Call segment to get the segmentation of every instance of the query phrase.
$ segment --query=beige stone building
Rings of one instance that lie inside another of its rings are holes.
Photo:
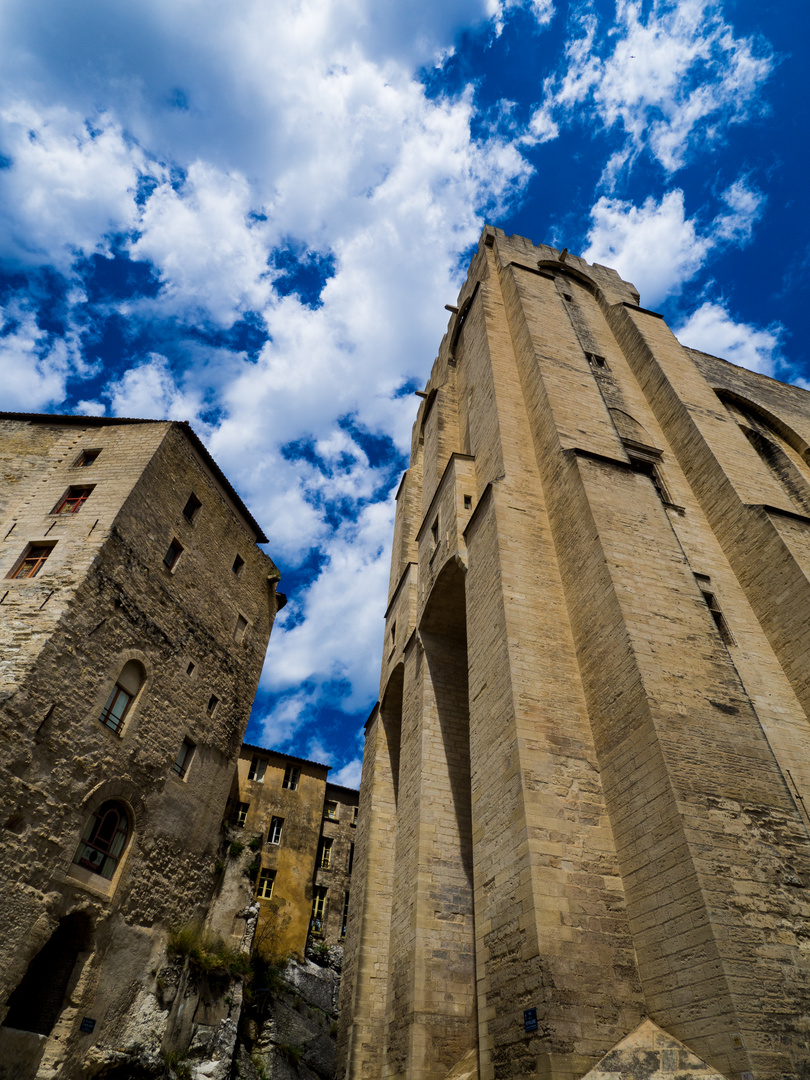
[[[0,1019],[0,1077],[89,1077],[136,1038],[132,1030],[144,1023],[159,1045],[169,1015],[154,984],[170,928],[205,917],[218,881],[222,818],[273,620],[283,598],[275,589],[280,574],[258,546],[264,534],[189,426],[180,423],[12,414],[0,414],[0,801]]]
[[[611,269],[486,228],[424,392],[414,428],[410,466],[399,488],[379,703],[367,724],[352,908],[343,983],[339,1074],[355,1080],[435,1080],[447,1076],[575,1078],[722,1076],[735,1080],[806,1077],[810,1068],[810,841],[810,393],[681,346],[660,316],[639,306],[639,294]]]
[[[342,946],[346,932],[359,792],[328,782],[329,766],[248,744],[243,745],[229,807],[230,824],[243,829],[246,841],[255,846],[255,895],[260,907],[257,943],[270,954],[303,956],[308,940]]]

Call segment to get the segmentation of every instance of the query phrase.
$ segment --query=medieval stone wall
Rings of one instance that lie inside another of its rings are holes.
[[[617,1075],[644,1075],[660,1044],[688,1073],[784,1078],[810,1069],[807,1041],[810,970],[807,959],[810,657],[810,517],[810,397],[803,391],[684,348],[616,271],[487,228],[460,294],[413,427],[412,463],[400,489],[379,705],[367,724],[353,914],[344,979],[339,1068],[348,1078],[393,1078],[583,1076],[616,1047]]]

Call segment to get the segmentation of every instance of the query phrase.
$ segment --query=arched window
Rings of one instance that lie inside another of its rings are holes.
[[[126,716],[145,679],[145,672],[143,667],[137,660],[131,660],[123,668],[116,683],[112,689],[100,716],[100,721],[118,734],[121,734]]]
[[[111,881],[125,847],[129,831],[129,817],[123,804],[114,800],[106,800],[88,819],[72,863]]]

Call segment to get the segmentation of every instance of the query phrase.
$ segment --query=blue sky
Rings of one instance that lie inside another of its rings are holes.
[[[810,299],[810,238],[806,194],[808,173],[807,6],[791,0],[766,8],[761,3],[522,0],[389,0],[243,0],[237,6],[206,0],[118,4],[103,0],[4,0],[0,6],[0,377],[2,409],[189,419],[266,530],[290,600],[276,624],[248,738],[328,763],[339,783],[358,783],[363,723],[376,699],[395,488],[404,467],[416,405],[468,261],[484,221],[614,266],[640,289],[642,305],[661,310],[684,342],[777,377],[810,387],[810,358],[801,324]]]

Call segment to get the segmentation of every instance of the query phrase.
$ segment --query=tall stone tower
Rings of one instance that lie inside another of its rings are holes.
[[[205,917],[223,878],[218,866],[222,818],[280,595],[275,591],[280,574],[258,544],[267,538],[188,424],[85,417],[35,416],[0,413],[0,983],[0,1080],[148,1075],[132,1066],[133,1055],[144,1052],[160,1065],[164,1053],[186,1047],[193,1031],[219,1023],[200,1010],[194,1019],[181,1016],[182,993],[170,1005],[156,979],[170,930]]]
[[[722,1075],[737,1080],[807,1076],[810,1065],[810,840],[810,394],[680,345],[660,316],[639,306],[638,292],[611,269],[486,228],[426,387],[414,428],[411,461],[398,493],[379,703],[368,720],[342,1005],[341,1070],[351,1080],[435,1080],[447,1076],[571,1078]]]

